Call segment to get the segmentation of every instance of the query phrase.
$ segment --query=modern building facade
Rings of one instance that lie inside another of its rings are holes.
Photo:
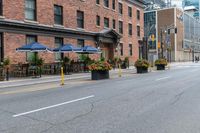
[[[145,33],[145,37],[149,38],[148,39],[148,45],[149,51],[148,49],[149,60],[153,62],[157,59],[162,57],[162,56],[166,58],[170,61],[190,61],[194,60],[195,56],[200,58],[200,37],[199,39],[200,34],[199,32],[200,22],[194,17],[186,12],[183,12],[183,10],[175,7],[171,8],[169,8],[157,10],[149,11],[145,12],[144,17]],[[153,35],[153,39],[152,41],[152,37]]]
[[[183,0],[183,8],[185,9],[186,7],[186,10],[188,6],[189,7],[193,6],[197,9],[196,10],[193,14],[194,17],[199,19],[200,11],[200,0]]]
[[[25,44],[36,42],[42,43],[51,48],[55,48],[68,43],[81,47],[85,45],[89,45],[95,47],[99,47],[102,51],[102,56],[109,60],[119,55],[121,58],[128,57],[132,63],[138,58],[138,41],[144,36],[143,1],[139,0],[64,0],[52,0],[48,1],[40,0],[17,0],[13,1],[9,0],[0,0],[0,42],[0,61],[8,57],[11,59],[11,63],[23,63],[29,60],[31,53],[26,54],[16,52],[15,49]],[[41,53],[38,55],[45,59],[47,63],[59,61],[62,56],[61,54]],[[78,58],[76,54],[70,54],[69,56],[74,59]],[[93,55],[92,58],[96,58],[97,55]]]

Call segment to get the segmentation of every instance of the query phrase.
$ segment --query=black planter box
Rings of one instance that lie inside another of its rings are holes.
[[[91,79],[94,80],[108,79],[109,79],[109,71],[107,70],[103,70],[105,71],[92,71],[91,74]]]
[[[4,81],[5,79],[5,77],[4,76],[0,76],[0,81]]]
[[[165,70],[165,65],[157,65],[157,70]]]
[[[137,73],[148,73],[148,68],[144,67],[137,67]]]

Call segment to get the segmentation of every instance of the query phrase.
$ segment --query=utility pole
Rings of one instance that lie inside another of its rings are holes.
[[[163,52],[163,30],[161,28],[161,58],[163,58],[164,57]]]

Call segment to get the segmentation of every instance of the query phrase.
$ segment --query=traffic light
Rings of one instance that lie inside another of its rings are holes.
[[[170,29],[168,29],[168,34],[170,34]]]
[[[175,34],[177,34],[177,28],[175,28]]]

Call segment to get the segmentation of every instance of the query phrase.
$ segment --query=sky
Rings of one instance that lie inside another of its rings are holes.
[[[172,0],[172,5],[177,5],[177,7],[182,7],[182,0]]]

